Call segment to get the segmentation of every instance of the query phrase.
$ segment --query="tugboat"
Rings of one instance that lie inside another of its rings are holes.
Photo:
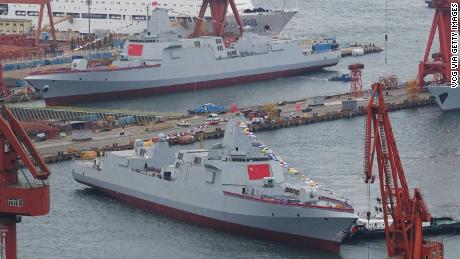
[[[336,72],[338,73],[329,79],[327,80],[332,81],[337,81],[346,82],[350,82],[351,80],[352,79],[350,74],[341,72]]]
[[[371,212],[368,219],[367,213],[358,213],[358,219],[355,224],[346,234],[346,239],[350,239],[381,238],[385,238],[385,226],[383,216],[383,210],[380,198],[377,197],[373,215]],[[460,234],[460,222],[450,217],[432,217],[429,223],[423,223],[422,227],[423,229],[423,233],[429,235],[452,234]],[[394,221],[389,218],[389,225]]]
[[[143,140],[135,140],[134,150],[116,151],[108,153],[107,157],[98,157],[91,161],[74,160],[72,164],[72,176],[77,182],[95,188],[129,204],[186,221],[231,232],[280,241],[307,247],[338,252],[345,232],[356,220],[353,207],[343,198],[332,193],[301,174],[288,173],[284,161],[270,151],[262,151],[265,147],[248,128],[244,117],[237,116],[230,119],[227,125],[222,143],[216,143],[211,149],[181,150],[174,154],[170,149],[164,134],[160,134],[158,142],[152,147],[146,147]]]

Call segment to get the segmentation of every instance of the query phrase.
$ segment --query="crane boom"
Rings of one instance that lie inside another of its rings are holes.
[[[50,173],[48,168],[18,121],[6,106],[2,106],[0,114],[0,218],[1,258],[12,259],[17,258],[16,239],[16,225],[20,220],[21,216],[36,216],[48,214],[50,207],[50,190],[48,180]],[[22,168],[21,161],[34,178],[29,178]]]
[[[409,259],[434,258],[438,259],[443,258],[443,247],[441,243],[435,242],[428,242],[423,239],[422,226],[422,222],[429,222],[431,217],[423,198],[419,189],[415,188],[413,198],[410,197],[409,190],[392,129],[388,113],[388,109],[384,100],[383,85],[379,83],[375,83],[372,87],[372,93],[367,108],[365,131],[365,158],[364,163],[365,183],[374,183],[375,177],[372,173],[374,159],[377,160],[378,175],[380,180],[380,188],[384,218],[388,257],[393,257]],[[390,226],[389,219],[394,220]]]
[[[199,13],[196,23],[194,31],[192,34],[193,37],[197,37],[203,35],[203,33],[201,30],[203,21],[206,19],[204,17],[208,4],[211,10],[212,23],[213,31],[212,35],[217,36],[224,36],[224,32],[226,21],[226,17],[228,6],[230,6],[232,10],[234,17],[239,28],[241,36],[243,32],[243,23],[236,5],[235,0],[202,0],[202,2]]]
[[[460,71],[460,68],[451,68],[451,59],[453,55],[450,45],[451,43],[451,36],[453,32],[451,25],[451,8],[452,4],[460,5],[460,0],[432,0],[432,5],[435,9],[435,13],[433,19],[423,59],[419,65],[418,78],[417,80],[419,89],[424,88],[426,85],[425,77],[428,75],[433,75],[433,84],[441,84],[450,83],[451,77],[451,70],[455,70]],[[431,51],[436,34],[438,35],[439,45],[439,53],[433,53],[431,59],[428,58]]]
[[[53,17],[53,14],[51,8],[51,0],[0,0],[0,3],[22,4],[33,4],[40,5],[37,29],[35,40],[35,46],[39,46],[40,36],[40,35],[42,31],[42,22],[44,14],[44,9],[46,5],[47,10],[47,14],[49,19],[49,24],[51,32],[52,38],[53,38],[52,45],[54,47],[56,47],[56,35]]]

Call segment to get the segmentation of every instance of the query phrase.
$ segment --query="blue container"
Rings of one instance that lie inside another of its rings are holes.
[[[208,104],[204,104],[199,107],[195,108],[195,110],[190,112],[192,113],[196,113],[200,114],[207,113],[221,113],[225,112],[225,108],[222,106],[217,105],[210,103],[206,103]]]
[[[37,60],[33,62],[33,66],[40,66],[45,65],[45,61],[43,60]]]
[[[26,84],[25,80],[19,79],[21,80],[17,80],[16,82],[16,86],[19,87],[24,87]]]
[[[28,67],[28,64],[26,63],[18,63],[17,65],[17,69],[23,69]]]
[[[83,121],[87,121],[94,122],[98,120],[99,120],[99,116],[96,114],[88,114],[90,115],[81,116],[79,119]]]
[[[29,61],[29,62],[24,63],[24,68],[30,68],[34,66],[34,65],[33,61]]]
[[[11,70],[15,70],[16,69],[15,65],[11,64],[5,64],[4,67],[5,72],[6,71]]]
[[[324,52],[326,51],[330,51],[332,47],[330,43],[319,43],[312,46],[313,51],[314,51],[318,53]]]
[[[135,120],[134,116],[125,116],[127,117],[122,117],[117,120],[117,124],[120,125],[124,125],[131,124],[135,122]]]
[[[49,33],[47,32],[41,32],[40,36],[40,40],[48,41],[47,40],[49,39]]]
[[[124,45],[124,40],[113,40],[112,45],[115,48],[123,49]]]

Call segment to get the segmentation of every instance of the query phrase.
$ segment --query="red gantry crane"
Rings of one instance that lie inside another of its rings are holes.
[[[431,242],[423,240],[422,226],[422,222],[429,222],[431,217],[428,211],[424,200],[419,189],[415,188],[413,197],[410,197],[409,190],[396,144],[388,114],[388,109],[384,100],[383,85],[379,83],[375,83],[372,87],[372,92],[367,109],[365,132],[365,160],[364,164],[365,178],[365,183],[374,183],[375,177],[372,173],[374,158],[376,158],[380,183],[380,187],[384,217],[386,239],[388,256],[392,258],[417,259],[439,259],[443,258],[443,244],[436,242]],[[392,224],[389,223],[389,219],[393,220]]]
[[[226,21],[226,17],[228,6],[230,5],[237,24],[242,35],[243,31],[243,23],[240,16],[236,5],[235,0],[203,0],[196,22],[195,28],[192,36],[197,37],[203,35],[203,33],[201,30],[204,19],[205,13],[209,3],[211,14],[213,27],[213,31],[212,35],[221,37],[224,36],[224,29]]]
[[[417,89],[422,89],[426,86],[425,77],[428,75],[433,75],[433,81],[435,84],[450,83],[451,77],[451,56],[452,58],[451,49],[451,4],[456,3],[460,5],[460,0],[432,0],[432,4],[435,9],[435,13],[432,24],[424,56],[422,61],[419,65],[418,80]],[[433,53],[431,61],[429,57],[436,32],[438,32],[439,43],[440,49],[439,53]]]
[[[361,97],[363,96],[362,85],[362,71],[364,68],[364,64],[357,63],[355,64],[350,64],[348,68],[351,72],[351,82],[350,93],[350,97]]]
[[[2,106],[0,120],[0,238],[1,258],[12,259],[16,259],[16,224],[20,222],[21,216],[36,216],[48,214],[50,207],[50,196],[49,185],[47,181],[50,173],[45,163],[34,147],[30,139],[18,121],[6,106]],[[28,178],[26,173],[21,166],[21,162],[25,166],[32,176]]]
[[[0,0],[0,3],[24,4],[35,4],[40,5],[40,10],[39,12],[37,30],[34,44],[35,46],[39,46],[40,35],[42,30],[42,24],[44,12],[44,8],[46,5],[47,9],[47,13],[49,18],[49,25],[53,40],[52,45],[54,48],[56,45],[56,39],[55,30],[52,11],[51,10],[51,0]]]

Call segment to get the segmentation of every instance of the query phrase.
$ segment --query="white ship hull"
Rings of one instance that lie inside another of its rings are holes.
[[[449,86],[428,86],[427,88],[430,93],[435,98],[436,102],[442,111],[448,111],[459,110],[460,108],[460,88],[452,88]]]
[[[115,33],[130,34],[139,33],[143,31],[147,28],[147,11],[151,1],[144,2],[140,1],[135,3],[124,1],[119,1],[116,6],[108,5],[111,2],[105,2],[91,7],[91,20],[88,19],[88,7],[82,2],[69,4],[63,1],[61,2],[52,2],[52,9],[57,31],[77,31],[81,33],[88,33],[89,29],[93,33],[110,31]],[[245,26],[250,26],[252,32],[265,33],[269,32],[279,34],[285,26],[297,12],[295,11],[277,11],[246,13],[242,12],[244,8],[252,8],[252,4],[245,3],[240,6],[241,17]],[[201,1],[193,1],[188,10],[184,8],[182,2],[179,4],[168,4],[166,0],[160,7],[170,8],[170,18],[175,32],[183,36],[189,35],[193,30]],[[27,19],[32,21],[35,28],[38,26],[38,16],[39,5],[0,4],[0,19]],[[228,15],[227,20],[226,31],[237,33],[239,31],[234,18],[232,15]],[[45,27],[48,23],[48,17],[46,11],[43,24]],[[10,32],[2,32],[5,33],[17,33],[18,31],[13,32],[13,27]],[[212,26],[211,22],[207,21],[208,27]]]

